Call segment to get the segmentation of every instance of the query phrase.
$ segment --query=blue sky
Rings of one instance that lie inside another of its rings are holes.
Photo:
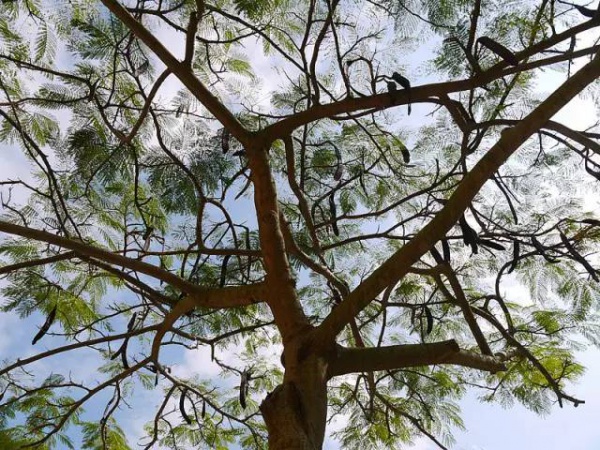
[[[583,362],[589,369],[578,384],[571,386],[570,391],[574,396],[585,399],[587,403],[576,409],[567,404],[562,410],[556,405],[548,416],[540,417],[518,405],[505,409],[497,404],[481,404],[475,394],[469,394],[461,403],[466,431],[456,431],[456,450],[503,450],[507,448],[557,450],[600,450],[600,428],[597,424],[600,414],[600,350],[590,350],[580,355]],[[34,351],[29,344],[35,328],[44,318],[37,315],[23,322],[12,314],[0,313],[0,360],[15,353],[21,356],[31,355]],[[154,411],[149,407],[159,400],[161,394],[158,390],[135,399],[135,409],[121,412],[122,424],[129,436],[140,436],[143,424],[152,418]],[[198,373],[208,376],[216,376],[218,372],[209,362],[210,358],[206,347],[197,351],[184,351],[180,361],[174,368],[174,373],[183,377]],[[576,128],[585,128],[596,118],[596,111],[591,101],[579,100],[560,113],[558,119]],[[0,167],[0,179],[25,175],[28,170],[26,163],[16,150],[0,145],[2,160]],[[82,353],[62,356],[39,364],[38,368],[50,370],[53,365],[72,365],[78,372],[87,367],[86,359],[81,357]],[[273,80],[270,62],[256,53],[252,59],[258,62],[259,79]],[[557,79],[551,75],[539,82],[539,90],[543,92],[551,90]],[[414,445],[415,450],[430,450],[436,447],[423,438]],[[161,97],[168,98],[178,87],[178,83],[171,79]],[[268,100],[268,91],[275,86],[265,83],[261,92],[256,96],[261,100]],[[51,345],[52,339],[44,340],[42,347],[36,345],[36,351]],[[339,448],[336,443],[329,441],[326,447],[332,450]],[[233,352],[221,355],[224,359],[235,357]],[[250,217],[247,211],[237,211],[237,215]],[[597,200],[592,198],[589,203],[597,208]],[[414,113],[411,120],[418,120],[418,114]]]

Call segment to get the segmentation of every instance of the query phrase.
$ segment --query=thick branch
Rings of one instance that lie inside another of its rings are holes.
[[[185,297],[178,301],[173,308],[167,315],[158,329],[152,344],[152,348],[151,359],[158,363],[158,355],[162,339],[178,319],[185,314],[190,312],[199,306],[206,306],[207,301],[207,297],[212,299],[209,303],[219,303],[221,308],[234,307],[253,304],[261,302],[266,292],[265,283],[258,283],[253,285],[228,287],[208,290],[198,294],[193,294]]]
[[[287,256],[280,218],[276,186],[270,168],[267,152],[261,148],[247,149],[251,174],[251,178],[254,188],[254,202],[257,215],[261,247],[266,275],[266,282],[268,286],[267,300],[272,311],[278,328],[282,334],[284,342],[310,325],[302,309],[295,290],[295,284]]]
[[[336,359],[330,363],[328,372],[329,378],[350,373],[389,370],[396,370],[404,368],[440,364],[452,364],[495,373],[506,369],[505,365],[492,356],[487,356],[461,350],[455,340],[450,340],[434,343],[397,345],[393,346],[374,348],[348,348],[338,347],[338,353]]]
[[[187,61],[181,62],[174,57],[162,43],[124,8],[115,0],[102,0],[102,2],[109,10],[131,30],[133,34],[152,50],[158,57],[179,79],[190,91],[207,109],[218,120],[230,131],[232,135],[244,145],[249,145],[250,135],[234,116],[202,83],[194,74]]]
[[[195,306],[214,308],[226,308],[242,306],[257,303],[263,296],[263,283],[247,286],[209,289],[198,286],[170,272],[142,261],[128,258],[79,241],[58,236],[51,233],[6,222],[0,220],[0,232],[21,236],[25,238],[37,240],[71,250],[79,254],[95,258],[110,264],[123,267],[161,280],[188,294],[189,301]],[[93,264],[93,260],[88,261]]]
[[[465,177],[443,208],[412,240],[395,253],[358,286],[324,321],[315,332],[314,338],[316,344],[331,342],[352,319],[389,285],[396,282],[406,274],[412,265],[452,228],[481,188],[518,148],[534,133],[546,124],[548,120],[589,84],[600,76],[600,59],[597,55],[593,60],[565,82],[553,93],[518,124],[512,128],[503,131],[500,139]]]

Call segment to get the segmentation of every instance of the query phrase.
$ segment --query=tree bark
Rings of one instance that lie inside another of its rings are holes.
[[[261,405],[260,409],[268,429],[270,450],[321,450],[324,441],[327,412],[327,362],[325,358],[314,355],[310,355],[296,366],[286,370],[285,382],[268,395]]]

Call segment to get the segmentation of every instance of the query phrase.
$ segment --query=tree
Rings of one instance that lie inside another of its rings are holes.
[[[17,358],[5,359],[0,370],[0,440],[42,448],[128,449],[130,445],[119,423],[120,412],[140,391],[159,389],[164,395],[148,428],[144,448],[228,448],[314,449],[322,447],[328,417],[343,417],[345,425],[335,435],[345,448],[381,448],[427,436],[442,449],[451,443],[451,428],[462,424],[456,401],[469,388],[478,389],[485,401],[520,402],[539,413],[555,403],[577,406],[584,402],[565,391],[565,383],[583,373],[575,352],[589,343],[598,345],[598,273],[596,269],[600,221],[580,204],[587,185],[600,179],[600,147],[596,127],[581,131],[552,117],[581,92],[594,93],[600,72],[599,46],[592,40],[600,24],[596,11],[558,1],[307,1],[263,0],[124,2],[113,0],[54,3],[14,0],[0,3],[0,111],[3,152],[22,152],[31,168],[29,176],[2,175],[2,205],[3,309],[37,325]],[[171,369],[185,349],[207,348],[226,380],[178,377]],[[84,351],[96,354],[96,377],[78,378],[77,367],[53,367],[47,375],[35,364]],[[544,96],[534,87],[541,73],[550,69],[560,77],[560,85]],[[78,429],[84,444],[73,443]]]

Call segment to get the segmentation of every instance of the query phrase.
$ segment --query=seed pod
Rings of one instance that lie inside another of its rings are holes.
[[[332,224],[332,229],[335,236],[339,236],[339,230],[337,224],[336,216],[337,216],[335,200],[334,193],[332,193],[329,197],[329,206]]]
[[[459,220],[459,225],[461,229],[463,236],[463,241],[465,245],[471,246],[472,251],[473,255],[478,253],[478,246],[477,244],[478,238],[477,234],[473,228],[467,223],[466,219],[463,214]]]
[[[136,319],[137,314],[138,313],[134,312],[131,318],[128,323],[127,328],[128,331],[131,331],[134,327]]]
[[[152,233],[154,233],[154,227],[148,227],[144,232],[143,236],[142,234],[142,238],[144,241],[144,245],[143,243],[142,248],[146,253],[150,247],[150,243],[152,240]]]
[[[483,45],[496,54],[501,58],[507,63],[514,66],[518,66],[519,62],[514,53],[510,51],[510,50],[494,40],[488,37],[483,36],[478,39],[479,44]]]
[[[188,415],[185,410],[185,401],[187,392],[187,388],[184,388],[181,393],[179,401],[179,409],[182,417],[188,425],[192,425],[192,421],[191,419]]]
[[[223,259],[221,268],[220,281],[220,288],[224,287],[226,281],[227,269],[227,265],[230,258],[230,255],[226,255]]]
[[[426,333],[428,336],[431,332],[433,328],[433,317],[431,312],[429,308],[425,305],[423,307],[424,313],[426,317],[426,322],[427,326],[426,329]]]
[[[411,159],[409,150],[404,146],[402,146],[401,149],[403,160],[405,164],[409,164]]]
[[[447,238],[442,240],[443,259],[446,263],[450,263],[451,262],[450,249]]]
[[[583,6],[559,0],[559,4],[560,3],[567,5],[572,6],[577,9],[579,13],[586,17],[591,18],[595,18],[598,14],[598,10],[595,10],[587,8]],[[599,11],[600,9],[600,4],[599,6]]]
[[[408,79],[397,72],[392,73],[392,79],[401,86],[407,91],[408,99],[408,115],[412,114],[411,113],[411,85],[409,80]]]
[[[594,281],[598,282],[600,281],[596,272],[596,271],[589,263],[571,244],[566,236],[559,230],[559,235],[560,233],[561,240],[567,249],[580,264],[583,265],[586,270],[590,275]]]
[[[501,251],[505,251],[506,249],[505,247],[493,241],[486,239],[478,239],[478,243],[486,247]]]
[[[55,305],[48,315],[44,323],[38,332],[34,337],[32,341],[32,345],[35,345],[48,331],[54,321],[56,316],[57,306]]]
[[[535,236],[532,236],[531,239],[533,245],[544,258],[547,262],[552,263],[556,262],[554,261],[556,260],[552,258],[546,253],[545,249],[541,243],[537,240]]]
[[[584,219],[580,221],[583,223],[585,223],[594,226],[600,226],[600,221],[595,219]]]
[[[201,413],[201,417],[204,418],[206,413],[206,401],[203,401],[203,405]]]
[[[225,154],[229,151],[230,147],[230,142],[229,144],[230,139],[230,135],[229,131],[225,128],[223,128],[221,138],[221,145],[223,153]]]
[[[179,118],[181,115],[183,111],[183,105],[179,105],[176,111],[175,116],[177,118]]]
[[[343,171],[342,160],[341,154],[338,148],[334,146],[334,149],[337,161],[336,169],[334,173],[334,179],[335,181],[339,181],[343,175]]]
[[[395,103],[396,100],[397,88],[396,84],[393,82],[387,82],[387,89],[391,99],[392,103]]]
[[[120,352],[122,364],[124,368],[124,369],[128,370],[130,368],[128,363],[127,358],[126,351],[127,339],[126,339],[123,345],[124,345],[122,351]]]
[[[430,252],[437,264],[441,264],[445,261],[444,260],[438,250],[437,250],[434,245],[430,250]]]
[[[248,394],[249,384],[251,373],[249,370],[244,370],[241,375],[240,389],[239,400],[242,407],[244,410],[246,407],[246,399]]]
[[[519,241],[514,241],[513,252],[513,258],[510,266],[507,272],[509,274],[514,271],[517,266],[519,257],[520,255],[520,245]]]

